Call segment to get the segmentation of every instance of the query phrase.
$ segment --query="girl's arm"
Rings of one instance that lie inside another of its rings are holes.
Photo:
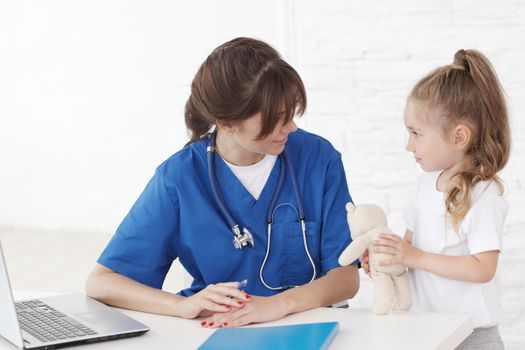
[[[323,306],[327,306],[343,300],[352,298],[357,292],[359,288],[359,276],[356,264],[330,270],[325,276],[315,280],[309,284],[290,289],[286,291],[270,297],[263,297],[257,296],[251,297],[249,301],[245,302],[243,306],[228,313],[217,313],[208,318],[205,322],[208,327],[237,327],[252,323],[268,322],[279,319],[289,314],[295,313]]]
[[[385,259],[380,265],[403,264],[410,268],[424,270],[446,278],[468,282],[483,283],[490,281],[493,277],[496,271],[498,262],[499,251],[488,251],[467,256],[451,256],[426,252],[422,251],[411,244],[412,232],[407,229],[404,240],[393,234],[383,234],[374,244],[374,251],[393,255],[392,259]]]

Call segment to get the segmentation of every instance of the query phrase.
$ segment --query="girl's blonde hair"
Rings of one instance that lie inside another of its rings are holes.
[[[455,53],[453,64],[440,67],[421,79],[412,90],[409,98],[426,103],[429,108],[439,108],[445,112],[440,120],[446,133],[459,124],[466,124],[472,130],[472,139],[466,151],[466,155],[471,162],[471,166],[454,175],[449,183],[446,194],[445,206],[452,219],[453,227],[457,230],[461,221],[467,213],[471,206],[471,190],[476,183],[486,180],[495,181],[502,194],[503,186],[497,174],[508,163],[511,139],[507,109],[501,85],[491,64],[483,54],[475,50],[460,50]]]

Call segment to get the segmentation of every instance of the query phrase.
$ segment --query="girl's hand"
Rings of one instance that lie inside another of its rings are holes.
[[[359,258],[360,262],[361,262],[361,266],[364,272],[369,276],[370,276],[369,254],[367,248],[364,252]]]
[[[281,307],[275,303],[275,299],[271,297],[254,296],[252,297],[248,296],[240,307],[233,309],[229,312],[225,313],[216,313],[201,323],[202,326],[214,328],[221,327],[238,327],[253,323],[269,322],[280,319],[286,315],[283,307]]]
[[[408,241],[394,234],[381,234],[378,239],[374,241],[374,252],[381,253],[391,254],[392,258],[383,260],[379,262],[380,265],[385,266],[395,264],[402,264],[410,268],[415,268],[422,257],[423,252],[419,249],[415,247]]]
[[[232,310],[241,307],[243,303],[239,300],[247,300],[247,294],[237,289],[239,282],[229,282],[225,283],[211,284],[199,292],[189,297],[185,298],[177,305],[178,311],[178,315],[184,318],[194,318],[200,316],[208,316],[217,313],[226,313]]]

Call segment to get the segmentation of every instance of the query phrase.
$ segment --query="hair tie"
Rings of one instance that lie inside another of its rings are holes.
[[[454,64],[460,67],[465,70],[465,71],[470,72],[470,68],[468,60],[466,51],[464,49],[460,49],[455,53],[454,58],[453,64]]]

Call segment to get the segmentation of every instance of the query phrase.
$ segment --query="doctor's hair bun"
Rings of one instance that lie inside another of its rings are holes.
[[[190,143],[199,139],[207,134],[214,124],[211,120],[202,114],[201,109],[196,108],[194,101],[195,97],[192,93],[187,101],[185,107],[185,123],[189,133],[190,139]]]

